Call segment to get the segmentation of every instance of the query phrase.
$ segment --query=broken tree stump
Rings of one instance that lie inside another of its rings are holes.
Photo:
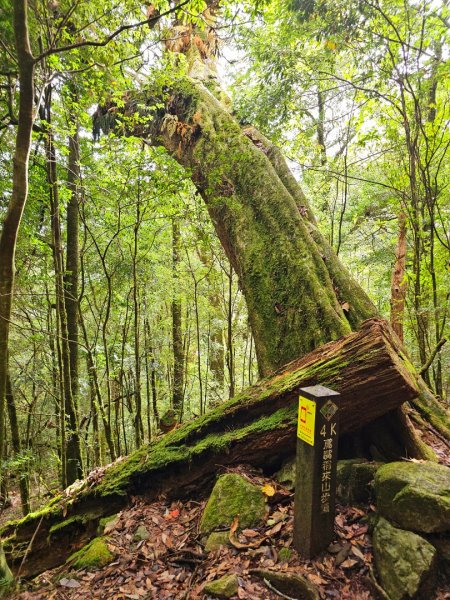
[[[199,489],[207,487],[220,467],[243,463],[266,467],[274,466],[295,451],[298,393],[300,387],[321,384],[340,392],[340,433],[355,431],[417,396],[416,376],[397,339],[386,322],[379,319],[372,319],[363,323],[360,330],[320,347],[307,355],[290,363],[202,417],[188,423],[103,470],[96,470],[74,491],[65,493],[41,510],[18,521],[7,524],[1,532],[8,561],[13,570],[21,569],[21,576],[28,577],[61,564],[74,550],[94,536],[100,518],[114,513],[127,504],[129,496],[142,494],[150,501],[162,494],[173,497],[187,496],[191,493],[198,496]]]

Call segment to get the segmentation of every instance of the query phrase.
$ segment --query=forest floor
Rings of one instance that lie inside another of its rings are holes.
[[[252,569],[262,569],[303,575],[318,588],[322,599],[363,600],[382,598],[374,574],[371,538],[368,532],[369,515],[376,509],[372,504],[358,507],[337,505],[336,524],[336,538],[326,551],[313,561],[301,560],[293,550],[289,561],[280,560],[280,550],[291,547],[293,530],[293,495],[274,481],[263,477],[253,470],[242,468],[235,469],[258,485],[272,487],[275,492],[270,498],[270,511],[264,525],[231,536],[230,546],[221,546],[218,550],[205,553],[203,541],[198,533],[198,524],[207,499],[170,502],[164,500],[148,503],[141,497],[133,498],[131,504],[107,530],[108,546],[116,558],[102,569],[73,571],[68,564],[42,574],[33,581],[23,583],[22,591],[13,596],[21,600],[143,600],[157,598],[161,600],[207,599],[202,590],[205,583],[227,574],[236,574],[239,579],[238,594],[232,598],[270,600],[288,596],[277,593],[252,573]],[[450,600],[450,591],[442,579],[435,600]],[[147,540],[135,541],[135,532],[139,526],[144,526],[150,535]]]
[[[374,505],[348,506],[337,505],[335,525],[336,538],[326,551],[314,560],[301,560],[293,549],[289,561],[280,559],[280,549],[291,548],[293,531],[293,494],[272,480],[251,468],[234,468],[257,485],[271,487],[276,492],[269,499],[270,510],[264,525],[231,536],[229,544],[209,553],[205,552],[204,541],[198,532],[199,521],[208,497],[170,502],[162,498],[156,502],[147,502],[144,497],[135,497],[106,531],[109,548],[115,558],[110,564],[102,568],[87,570],[74,570],[69,563],[42,574],[32,581],[23,581],[20,590],[12,596],[18,600],[149,600],[155,598],[159,600],[193,600],[207,598],[202,590],[205,583],[234,572],[239,578],[238,594],[232,598],[259,600],[270,600],[289,596],[277,593],[253,573],[252,569],[262,569],[303,575],[318,588],[322,599],[365,600],[383,598],[374,573],[372,546],[369,528],[370,515],[376,510]],[[441,463],[450,465],[449,447],[430,430],[422,430],[423,439],[435,449]],[[0,520],[11,519],[20,508],[18,494],[14,494],[12,506],[1,512]],[[434,600],[450,600],[450,589],[441,578]],[[144,526],[148,533],[148,540],[136,541],[135,534],[138,526]]]

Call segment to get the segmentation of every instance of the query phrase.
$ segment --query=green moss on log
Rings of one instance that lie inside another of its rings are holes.
[[[190,441],[191,425],[186,426],[182,435],[180,436],[181,429],[168,434],[160,441],[155,444],[136,451],[123,461],[114,465],[107,470],[103,479],[97,487],[96,493],[105,496],[113,494],[127,494],[132,486],[133,479],[138,478],[140,474],[150,475],[154,472],[164,468],[169,464],[174,467],[184,464],[188,465],[198,459],[210,455],[215,455],[226,452],[230,445],[253,434],[291,426],[296,423],[296,407],[292,406],[280,410],[240,429],[226,432],[212,433],[201,439],[193,446],[181,444],[183,438],[186,443]]]
[[[107,539],[102,537],[95,538],[88,544],[72,555],[67,561],[72,564],[73,568],[78,569],[100,568],[107,565],[113,560],[114,556],[109,549],[107,545]]]

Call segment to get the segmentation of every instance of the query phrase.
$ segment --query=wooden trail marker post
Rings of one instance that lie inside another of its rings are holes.
[[[297,436],[296,477],[294,508],[294,546],[299,553],[306,558],[310,558],[318,554],[328,546],[334,537],[335,504],[339,411],[337,403],[340,394],[321,385],[300,388]]]

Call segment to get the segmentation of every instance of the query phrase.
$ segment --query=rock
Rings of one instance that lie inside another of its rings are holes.
[[[254,526],[262,522],[266,514],[266,503],[265,496],[259,487],[252,484],[236,473],[222,475],[216,482],[205,508],[200,524],[200,533],[208,533],[217,528],[230,526],[235,516],[239,517],[239,527],[246,528]]]
[[[230,545],[229,540],[229,531],[225,531],[223,532],[212,532],[209,536],[206,542],[205,547],[205,551],[209,552],[217,550],[221,547],[225,546]]]
[[[408,462],[394,462],[382,466],[377,472],[375,478],[375,488],[377,503],[377,508],[380,514],[404,529],[426,533],[450,531],[450,468],[445,466],[429,462],[424,463]]]
[[[434,536],[429,538],[430,543],[436,548],[438,554],[439,562],[439,569],[448,577],[450,577],[450,537],[438,537]]]
[[[337,466],[337,487],[336,492],[338,500],[346,504],[361,503],[367,502],[371,499],[372,491],[372,484],[376,472],[382,463],[370,462],[363,459],[348,459],[338,461]]]
[[[391,600],[404,600],[422,597],[427,598],[432,598],[432,591],[435,585],[437,556],[435,548],[428,542],[420,536],[412,532],[399,529],[393,526],[385,519],[380,517],[375,527],[373,537],[373,546],[375,563],[381,584]]]
[[[203,592],[217,598],[221,598],[226,599],[230,598],[238,592],[239,583],[238,582],[238,578],[236,574],[231,574],[222,577],[218,579],[206,584],[203,588]]]
[[[101,518],[97,529],[97,533],[100,537],[100,535],[111,533],[110,532],[114,529],[117,524],[119,520],[119,515],[115,514],[107,517]]]
[[[275,478],[279,483],[288,489],[292,491],[295,489],[296,469],[296,461],[295,456],[293,458],[289,459],[283,463],[279,471],[276,473]]]
[[[100,568],[107,565],[113,560],[114,556],[108,548],[106,539],[101,537],[96,537],[91,542],[69,557],[67,562],[71,562],[73,567],[76,569],[86,569],[96,567]]]
[[[251,569],[250,573],[264,580],[266,580],[279,592],[284,595],[296,600],[320,600],[320,594],[318,588],[305,577],[293,573],[279,572],[262,569]]]
[[[144,525],[139,525],[136,530],[133,536],[133,541],[137,542],[149,540],[150,535],[147,529]]]

